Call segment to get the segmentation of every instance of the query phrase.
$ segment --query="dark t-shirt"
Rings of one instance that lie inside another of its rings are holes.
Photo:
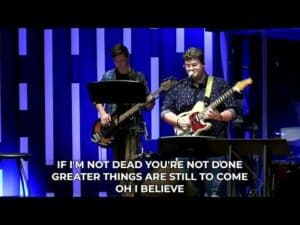
[[[149,94],[149,90],[144,76],[145,75],[140,72],[136,72],[138,71],[131,70],[129,74],[120,74],[117,69],[113,69],[108,71],[103,75],[102,81],[115,80],[130,80],[142,82],[145,86],[147,94]],[[142,112],[141,111],[137,111],[134,116],[131,117],[126,120],[130,125],[128,129],[139,132],[144,129]],[[135,105],[136,104],[106,104],[105,108],[107,113],[111,114],[116,112],[120,115],[127,111],[127,110]],[[126,129],[125,132],[127,132]]]
[[[117,111],[121,114],[125,112],[133,106],[133,104],[117,104]],[[129,73],[125,74],[122,74],[118,72],[120,71],[116,70],[116,80],[130,80],[130,77]]]

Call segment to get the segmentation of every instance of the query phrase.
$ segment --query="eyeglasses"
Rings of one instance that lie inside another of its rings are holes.
[[[183,67],[186,68],[192,68],[190,67],[194,68],[198,66],[200,64],[198,63],[194,63],[190,64],[184,64]]]

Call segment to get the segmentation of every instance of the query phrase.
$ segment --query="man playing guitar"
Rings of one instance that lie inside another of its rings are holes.
[[[117,140],[112,147],[114,155],[114,159],[120,161],[124,160],[128,161],[130,160],[134,160],[139,153],[138,151],[140,146],[140,136],[144,131],[144,127],[142,115],[142,111],[138,111],[133,115],[131,116],[130,120],[126,129],[123,129]],[[115,68],[106,72],[103,76],[102,81],[113,80],[130,80],[142,82],[145,86],[148,93],[149,91],[144,75],[140,72],[135,71],[130,67],[129,62],[129,52],[126,46],[122,44],[116,44],[112,49],[112,55],[115,67]],[[127,104],[107,104],[105,108],[102,102],[94,102],[95,106],[100,114],[101,124],[103,126],[110,126],[111,120],[112,122],[111,114],[117,111],[121,114],[130,108],[133,105]],[[147,110],[151,110],[154,105],[154,101],[155,100],[151,101],[152,96],[149,94],[146,101],[150,103],[143,107]],[[95,136],[93,141],[97,143],[97,139]],[[128,196],[132,196],[130,192]]]
[[[230,89],[229,85],[221,78],[214,77],[211,90],[210,99],[205,99],[205,91],[208,79],[208,75],[205,70],[204,56],[201,50],[196,48],[191,48],[185,52],[184,57],[185,62],[184,67],[189,77],[186,78],[172,90],[168,92],[163,103],[161,113],[161,118],[169,124],[184,130],[190,129],[191,123],[188,117],[179,117],[178,114],[191,110],[197,102],[202,101],[206,107],[207,106],[216,99]],[[205,118],[206,121],[211,121],[212,127],[205,134],[216,137],[220,137],[227,138],[226,123],[232,120],[236,117],[236,106],[234,98],[231,95],[229,98],[225,99],[223,103],[219,105],[216,109],[210,109],[206,111]]]
[[[226,81],[220,78],[214,77],[211,84],[209,96],[206,95],[206,91],[208,84],[208,75],[205,70],[204,55],[200,49],[194,47],[187,50],[183,55],[185,71],[189,76],[181,81],[171,90],[166,95],[161,108],[161,118],[167,123],[173,126],[183,134],[191,129],[192,121],[190,116],[181,116],[181,113],[188,112],[194,107],[197,102],[203,102],[204,106],[208,106],[210,102],[217,100],[220,96],[227,92],[230,88]],[[218,105],[215,109],[213,108],[207,109],[204,115],[197,122],[202,123],[202,121],[211,123],[211,127],[203,131],[198,135],[226,138],[227,136],[227,122],[228,122],[236,118],[236,105],[233,96],[229,96],[228,98],[222,99],[222,103]],[[211,197],[220,195],[220,182],[215,179],[205,183],[205,187],[206,195]],[[210,172],[216,173],[220,171],[215,170]],[[199,149],[199,151],[208,151],[205,149]],[[198,120],[196,116],[194,120]],[[189,134],[192,132],[187,132],[185,133]]]

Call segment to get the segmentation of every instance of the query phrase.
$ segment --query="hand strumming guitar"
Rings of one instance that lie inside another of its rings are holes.
[[[177,126],[183,130],[187,130],[191,127],[191,123],[188,117],[181,117],[183,118],[178,117],[177,122]]]
[[[109,126],[111,121],[111,115],[105,112],[101,112],[103,113],[100,113],[101,123],[103,126]]]
[[[106,112],[103,105],[99,103],[94,106],[98,109],[97,110],[100,114],[101,124],[104,126],[109,126],[111,121],[111,115]]]

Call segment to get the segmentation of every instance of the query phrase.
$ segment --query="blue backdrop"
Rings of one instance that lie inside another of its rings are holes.
[[[50,175],[57,170],[56,161],[61,160],[108,160],[112,159],[111,151],[100,149],[90,141],[92,124],[97,118],[97,112],[90,101],[86,84],[100,79],[104,71],[112,68],[113,64],[110,54],[111,47],[117,43],[121,42],[128,46],[131,53],[131,64],[135,69],[144,73],[151,91],[155,91],[166,77],[174,76],[181,80],[185,75],[183,68],[182,52],[192,46],[202,48],[211,57],[207,62],[208,72],[223,78],[227,72],[227,57],[228,43],[221,40],[227,36],[218,32],[207,32],[202,28],[52,28],[0,28],[0,47],[1,51],[0,60],[0,99],[1,103],[0,128],[0,152],[27,152],[33,155],[25,165],[32,196],[106,196],[106,186],[100,182],[53,182]],[[151,112],[144,112],[147,127],[152,141],[143,141],[145,150],[157,151],[155,140],[161,136],[173,135],[173,128],[160,120],[159,115],[159,108],[163,99],[163,95],[156,103],[156,108]],[[0,170],[0,195],[6,196],[19,195],[20,191],[19,180],[14,163],[7,160],[2,160]],[[63,169],[64,172],[71,172],[71,169]],[[229,84],[233,83],[229,77]]]

